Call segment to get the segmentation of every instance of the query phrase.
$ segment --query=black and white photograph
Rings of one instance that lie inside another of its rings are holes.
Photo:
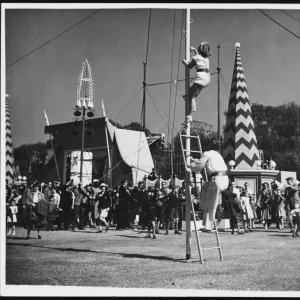
[[[300,284],[300,96],[300,4],[153,4],[148,3],[122,4],[1,3],[1,279],[1,296],[112,296],[283,297],[300,297]]]

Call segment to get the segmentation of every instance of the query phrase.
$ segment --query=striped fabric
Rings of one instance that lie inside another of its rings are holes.
[[[12,136],[11,132],[10,115],[9,111],[8,100],[9,96],[7,94],[6,97],[6,178],[10,184],[14,179],[14,160],[13,153]]]
[[[235,169],[256,169],[255,161],[259,159],[259,152],[257,146],[257,141],[254,129],[254,126],[247,88],[242,64],[239,50],[240,45],[236,43],[236,51],[232,82],[228,108],[228,113],[225,130],[224,146],[223,156],[227,166],[230,160],[235,160]]]

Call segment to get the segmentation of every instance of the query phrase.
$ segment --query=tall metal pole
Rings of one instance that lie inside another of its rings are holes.
[[[112,189],[112,178],[111,165],[111,161],[109,145],[108,136],[107,128],[107,124],[108,118],[105,118],[105,128],[106,142],[107,146],[108,162],[108,184]]]
[[[81,151],[80,168],[80,182],[82,182],[83,168],[83,159],[84,147],[84,143],[85,127],[85,113],[86,109],[85,104],[86,106],[85,100],[83,100],[82,109],[83,116],[82,119],[82,136]]]
[[[146,123],[146,62],[143,62],[144,67],[144,71],[143,88],[143,107],[142,105],[143,114],[142,112],[143,118],[143,122],[142,127],[143,125],[143,130],[145,133]]]
[[[188,261],[191,257],[191,201],[190,197],[191,193],[190,178],[191,174],[186,170],[185,174],[185,178],[186,190],[189,189],[186,193],[186,258]],[[192,106],[189,100],[185,102],[186,132],[186,162],[188,166],[190,163],[190,137],[189,139],[190,133],[190,123],[192,120]],[[186,9],[186,59],[189,63],[190,59],[190,9]],[[185,69],[185,96],[189,99],[189,69],[187,66]]]
[[[56,157],[55,152],[55,150],[53,144],[52,137],[49,131],[49,137],[51,146],[53,153],[53,155],[55,163],[57,173],[58,181],[61,182],[60,179],[59,171]],[[50,126],[47,115],[45,110],[44,109],[44,113],[46,121],[47,126]]]
[[[220,118],[221,114],[220,109],[220,70],[221,72],[220,63],[220,45],[219,43],[217,47],[218,49],[218,65],[217,69],[218,75],[218,139],[219,151],[221,154],[221,123]]]

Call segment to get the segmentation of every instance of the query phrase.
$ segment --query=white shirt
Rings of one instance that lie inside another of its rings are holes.
[[[57,208],[59,208],[60,200],[60,195],[59,194],[55,192],[53,195],[54,195],[54,202]]]
[[[194,56],[193,59],[196,63],[195,67],[197,72],[196,77],[194,82],[202,86],[203,87],[207,87],[210,82],[210,73],[202,72],[198,72],[199,69],[209,69],[209,59],[207,58],[202,57],[200,54],[198,54]]]
[[[207,171],[208,176],[215,172],[227,171],[227,167],[222,156],[218,152],[214,150],[211,150],[209,151],[204,152],[200,159],[196,159],[190,166],[191,170],[195,172],[195,173],[200,172],[205,166]]]
[[[33,195],[32,202],[34,203],[38,203],[39,201],[38,192],[34,192]]]

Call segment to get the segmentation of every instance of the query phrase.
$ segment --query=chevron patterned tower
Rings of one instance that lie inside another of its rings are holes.
[[[10,117],[8,101],[9,96],[10,95],[6,94],[6,178],[8,182],[9,183],[13,181],[14,179],[14,163],[13,150],[12,139],[11,128]]]
[[[235,169],[245,170],[252,169],[256,169],[255,163],[259,158],[259,152],[257,146],[257,141],[254,129],[254,126],[247,88],[242,64],[240,54],[240,43],[235,43],[236,51],[234,68],[233,73],[231,89],[228,108],[228,112],[225,130],[224,147],[223,156],[226,163],[228,164],[230,160],[235,160]]]

